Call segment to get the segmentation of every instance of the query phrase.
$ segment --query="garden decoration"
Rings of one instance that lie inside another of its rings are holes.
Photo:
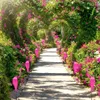
[[[95,79],[96,78],[92,77],[91,76],[90,81],[91,92],[93,92],[95,88]]]
[[[98,92],[99,97],[100,95],[100,88],[99,90],[100,84],[100,50],[100,37],[100,0],[9,0],[0,0],[1,1],[3,1],[3,3],[0,2],[0,65],[0,72],[4,67],[5,73],[5,75],[12,84],[16,92],[18,89],[18,79],[22,77],[21,81],[23,82],[24,78],[27,74],[22,71],[22,65],[25,61],[24,67],[25,66],[27,72],[31,71],[30,70],[30,65],[33,65],[32,61],[33,59],[36,55],[36,59],[39,58],[40,51],[43,49],[43,46],[48,47],[46,46],[49,44],[52,47],[56,47],[59,52],[58,52],[61,56],[62,58],[68,66],[73,72],[77,78],[77,80],[79,80],[85,84],[83,85],[89,85],[91,89],[91,92],[95,90],[99,91]],[[8,100],[5,95],[6,93],[2,95],[1,94],[0,100]],[[16,61],[21,61],[19,62],[21,63],[16,65]],[[38,32],[40,32],[41,34],[38,37]],[[41,30],[46,30],[41,33],[40,31]],[[41,37],[44,33],[45,33],[45,36]],[[6,88],[5,90],[1,89],[6,92]],[[30,55],[35,55],[34,57],[32,56]],[[19,73],[17,72],[18,70],[19,68]],[[46,37],[47,41],[45,41]],[[65,49],[68,48],[68,50]],[[1,99],[2,96],[3,99]],[[2,69],[1,67],[2,64]]]
[[[12,80],[12,84],[14,87],[15,91],[19,90],[18,89],[18,76],[15,76]]]
[[[30,69],[30,63],[28,59],[25,63],[25,66],[28,73]]]
[[[35,54],[38,59],[39,57],[39,49],[37,47],[35,50]]]

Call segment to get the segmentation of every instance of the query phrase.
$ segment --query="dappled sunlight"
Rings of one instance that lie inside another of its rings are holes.
[[[52,58],[54,57],[52,56],[50,61],[53,61],[51,62],[47,61],[49,62],[46,64],[45,65],[46,58],[45,60],[43,55],[47,54],[46,53],[46,52],[47,51],[48,55],[49,54],[48,50],[50,49],[46,50],[45,51],[41,56],[41,59],[38,61],[41,61],[41,62],[38,62],[32,72],[30,73],[28,81],[26,85],[19,98],[19,100],[22,100],[26,98],[39,100],[50,100],[48,99],[53,100],[84,100],[89,99],[91,98],[91,94],[88,89],[86,89],[82,84],[81,86],[75,82],[73,78],[72,79],[70,72],[69,74],[63,66],[61,59],[60,58],[60,63],[55,62]],[[56,59],[60,57],[56,54],[56,50],[52,49],[53,53],[50,52],[51,55],[56,55]],[[48,59],[49,57],[50,56],[45,57]],[[43,58],[42,62],[41,60],[43,56]],[[41,63],[40,64],[40,65],[37,64]],[[51,63],[51,64],[47,64],[49,63]],[[43,67],[42,65],[43,63]],[[74,91],[76,92],[73,92]]]
[[[91,100],[100,100],[100,0],[0,0],[0,100]]]

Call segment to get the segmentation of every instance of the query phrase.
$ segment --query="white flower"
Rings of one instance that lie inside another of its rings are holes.
[[[99,55],[100,54],[99,51],[97,51],[93,54]]]

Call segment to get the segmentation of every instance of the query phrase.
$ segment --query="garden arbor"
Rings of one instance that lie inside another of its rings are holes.
[[[79,72],[77,75],[82,81],[86,81],[88,84],[90,79],[89,76],[85,76],[85,74],[88,75],[86,74],[92,75],[94,72],[94,78],[96,78],[96,88],[98,91],[99,89],[98,87],[99,81],[96,77],[99,77],[99,58],[98,60],[95,56],[95,52],[100,50],[99,45],[100,47],[100,0],[10,0],[12,1],[5,0],[2,4],[0,12],[0,63],[2,67],[0,71],[4,73],[5,73],[6,79],[8,75],[9,83],[13,77],[20,74],[21,75],[19,79],[20,82],[24,76],[25,78],[26,72],[24,63],[28,60],[30,60],[31,64],[34,64],[35,60],[39,57],[35,58],[36,51],[38,51],[38,55],[42,50],[43,48],[48,47],[53,47],[54,43],[58,43],[59,44],[61,48],[58,48],[60,55],[62,55],[61,51],[64,52],[68,53],[68,58],[64,60],[73,71],[73,62],[76,61],[83,64],[83,69],[81,73],[81,77]],[[42,47],[42,43],[45,44],[45,40],[48,36],[50,42],[46,45]],[[91,65],[92,67],[89,69],[87,65],[85,65],[85,61],[90,61]],[[83,71],[87,69],[88,69],[89,73]],[[56,34],[51,35],[52,31]],[[59,35],[57,35],[57,31],[58,33],[59,31]],[[98,67],[95,68],[94,65]],[[54,37],[54,42],[53,41],[52,43],[53,39]],[[60,41],[62,42],[60,45]],[[3,67],[4,70],[2,70]],[[91,71],[92,68],[92,72]]]

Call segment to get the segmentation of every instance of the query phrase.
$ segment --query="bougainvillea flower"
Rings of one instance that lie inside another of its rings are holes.
[[[100,58],[99,59],[98,57],[97,62],[100,63]]]
[[[84,44],[80,47],[83,48],[87,48],[87,46],[88,45]]]
[[[98,76],[99,81],[100,80],[100,76]]]
[[[100,89],[98,89],[98,96],[100,96]]]
[[[73,10],[71,11],[74,11],[74,7],[70,8]]]
[[[43,46],[45,46],[45,40],[43,38],[41,41]]]
[[[88,72],[87,70],[86,75],[86,77],[90,78],[91,76]]]
[[[28,19],[31,19],[32,18],[32,14],[30,12],[28,15]]]
[[[98,29],[100,29],[100,26],[98,26]]]
[[[64,62],[66,60],[67,56],[68,56],[66,52],[64,52],[63,55]]]
[[[46,6],[46,0],[42,0],[42,6]]]
[[[75,74],[81,71],[82,64],[77,63],[79,62],[74,62],[73,66],[73,70]]]
[[[5,10],[1,10],[1,11],[2,16],[5,12]]]
[[[2,20],[2,17],[0,15],[0,20]]]
[[[29,58],[30,62],[32,62],[32,59],[33,61],[31,54]]]
[[[85,63],[89,63],[93,62],[94,58],[88,57],[85,59]]]
[[[5,24],[4,22],[4,28],[8,27],[7,26],[6,22]]]
[[[21,48],[19,44],[15,46],[17,47],[15,48],[19,48],[17,49]]]

